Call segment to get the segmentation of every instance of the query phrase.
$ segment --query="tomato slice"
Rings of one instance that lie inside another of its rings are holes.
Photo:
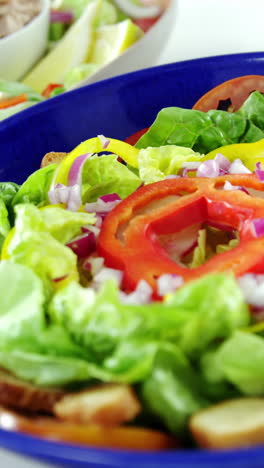
[[[159,20],[160,16],[153,18],[147,18],[135,19],[133,20],[134,24],[135,24],[141,28],[145,33]]]
[[[229,80],[215,87],[202,96],[194,105],[193,109],[206,112],[211,109],[217,109],[226,110],[233,112],[239,109],[251,92],[256,91],[264,92],[264,76],[260,75],[246,75]]]
[[[132,146],[134,146],[140,138],[142,136],[148,131],[148,128],[143,128],[145,129],[140,130],[132,135],[125,139],[125,142],[131,145]]]

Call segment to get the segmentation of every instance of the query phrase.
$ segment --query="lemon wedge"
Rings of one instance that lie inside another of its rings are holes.
[[[112,61],[137,41],[144,35],[143,31],[129,19],[127,19],[116,24],[102,26],[97,29],[95,33],[95,42],[90,56],[88,61],[100,65],[104,65]]]
[[[61,83],[69,70],[74,67],[86,62],[87,58],[91,52],[94,40],[94,26],[103,3],[101,0],[95,0],[88,4],[80,18],[73,24],[63,38],[54,49],[43,58],[30,72],[24,79],[24,83],[32,88],[37,92],[41,93],[49,83]]]

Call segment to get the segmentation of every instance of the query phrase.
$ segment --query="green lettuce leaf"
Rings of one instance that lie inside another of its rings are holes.
[[[189,356],[197,356],[204,352],[208,346],[216,340],[220,338],[224,339],[231,335],[234,330],[248,325],[250,321],[250,317],[248,308],[244,301],[244,297],[235,279],[232,275],[222,274],[209,274],[180,288],[175,294],[170,296],[167,301],[170,306],[174,306],[176,310],[184,310],[186,315],[186,322],[178,330],[178,336],[177,345]]]
[[[263,336],[259,336],[249,333],[241,331],[235,331],[232,336],[214,350],[206,353],[201,359],[201,366],[204,374],[209,384],[212,383],[218,384],[225,380],[231,383],[244,394],[253,396],[264,395],[264,369],[263,365],[264,353],[264,340]]]
[[[63,81],[65,89],[69,90],[75,87],[78,83],[94,73],[99,69],[99,65],[98,65],[94,63],[84,63],[69,70],[66,74]]]
[[[44,286],[36,274],[30,269],[23,265],[14,264],[9,261],[1,261],[0,266],[0,360],[1,366],[11,371],[19,377],[41,385],[63,385],[72,381],[76,382],[86,380],[93,375],[93,370],[85,360],[87,356],[82,349],[73,342],[70,336],[63,328],[51,323],[47,318],[45,311],[45,301]]]
[[[131,305],[120,302],[116,284],[111,281],[104,284],[98,293],[90,289],[86,289],[75,283],[69,285],[54,296],[49,307],[49,312],[52,322],[65,326],[78,345],[85,348],[89,354],[93,354],[95,361],[116,380],[129,381],[139,381],[145,378],[151,368],[155,354],[161,343],[168,342],[175,343],[188,355],[197,357],[216,339],[227,337],[236,329],[249,323],[249,315],[240,289],[231,275],[211,275],[187,284],[174,294],[164,304],[154,303],[147,305]]]
[[[37,93],[25,84],[18,82],[8,81],[0,78],[0,92],[5,94],[7,98],[15,97],[21,94],[26,94],[29,101],[36,102],[43,101],[44,97]]]
[[[9,216],[8,211],[4,202],[2,198],[0,198],[0,248],[1,250],[4,241],[9,231],[11,226],[10,227]]]
[[[32,173],[20,187],[12,202],[13,206],[17,204],[24,203],[32,203],[40,207],[45,205],[49,203],[48,198],[48,192],[50,188],[51,183],[54,172],[58,164],[51,164]]]
[[[101,196],[111,193],[116,193],[123,199],[138,188],[142,183],[141,179],[135,174],[125,165],[117,161],[117,155],[105,155],[99,156],[95,155],[87,159],[84,166],[82,174],[82,199],[84,203],[96,201]]]
[[[15,206],[16,220],[12,238],[11,238],[7,247],[7,253],[11,260],[17,263],[27,265],[45,281],[48,293],[54,281],[65,277],[69,280],[78,280],[77,261],[77,257],[70,249],[59,242],[49,231],[41,211],[32,204],[21,204]],[[65,224],[65,214],[62,213],[61,219],[62,237]],[[53,225],[51,229],[58,230],[58,226]],[[79,218],[76,226],[80,227]],[[66,210],[60,209],[64,212]]]
[[[167,428],[172,432],[183,436],[183,432],[187,429],[188,420],[191,414],[210,404],[203,394],[203,387],[199,376],[181,350],[174,345],[167,345],[158,350],[155,358],[151,374],[145,381],[142,386],[142,394],[143,400],[149,410],[161,419]]]
[[[17,113],[22,111],[30,107],[36,103],[33,101],[27,101],[16,105],[11,106],[7,108],[3,109],[0,110],[0,121],[1,121],[10,117],[16,114]]]
[[[196,153],[189,148],[172,145],[170,146],[162,146],[158,148],[148,147],[139,151],[138,158],[139,173],[141,180],[148,184],[165,179],[166,175],[177,174],[181,168],[183,163],[187,161],[190,162],[200,161],[203,155]]]
[[[139,148],[156,147],[167,145],[176,145],[191,148],[197,152],[205,154],[221,146],[234,143],[253,142],[264,138],[264,126],[261,118],[255,117],[264,106],[264,98],[259,92],[256,96],[253,92],[239,111],[235,113],[231,113],[217,110],[211,110],[205,113],[200,111],[174,107],[164,108],[158,114],[154,122],[149,129],[140,139],[135,146]]]
[[[19,185],[16,184],[11,182],[1,182],[0,185],[0,198],[2,199],[8,209],[11,205],[12,201],[19,189]]]
[[[41,216],[45,224],[46,230],[56,239],[60,242],[64,244],[68,242],[76,236],[81,233],[81,228],[93,224],[95,224],[96,220],[95,214],[88,213],[82,212],[74,212],[57,207],[53,206],[54,207],[47,207],[41,210]]]

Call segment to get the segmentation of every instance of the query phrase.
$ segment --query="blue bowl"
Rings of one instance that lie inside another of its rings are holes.
[[[0,125],[0,180],[5,181],[11,180],[20,183],[33,171],[37,169],[44,154],[50,151],[68,151],[85,139],[101,134],[111,137],[122,139],[139,130],[150,125],[161,108],[169,106],[190,107],[208,90],[226,80],[239,76],[251,74],[264,74],[264,53],[249,53],[205,58],[161,66],[125,75],[88,86],[54,98],[31,108],[4,121]],[[170,451],[159,453],[139,453],[124,451],[83,448],[71,445],[58,443],[0,430],[0,446],[62,466],[94,468],[157,468],[162,466],[169,468],[264,468],[264,447],[249,449],[214,452],[195,450]]]

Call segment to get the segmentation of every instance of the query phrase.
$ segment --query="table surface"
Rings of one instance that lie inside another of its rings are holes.
[[[263,18],[264,4],[263,0],[222,0],[178,0],[178,9],[175,21],[175,27],[169,42],[155,65],[195,58],[230,53],[264,51]],[[0,449],[0,466],[11,468],[47,468],[47,465],[15,455],[4,450]]]

